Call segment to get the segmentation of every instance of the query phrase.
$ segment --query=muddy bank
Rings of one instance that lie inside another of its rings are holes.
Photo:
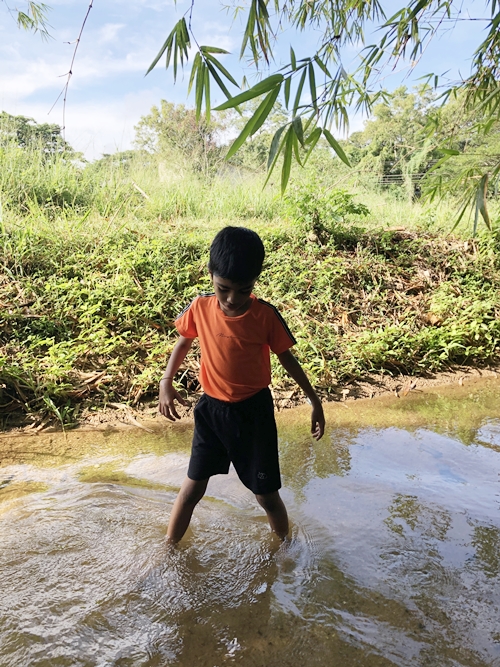
[[[451,369],[446,372],[431,373],[420,377],[377,375],[368,375],[363,379],[337,385],[329,395],[323,397],[326,404],[341,404],[348,409],[356,401],[393,396],[399,399],[437,388],[451,386],[472,386],[489,379],[500,379],[500,365],[481,369],[465,367]],[[75,428],[84,429],[123,428],[136,428],[150,430],[155,430],[170,423],[157,412],[157,401],[155,397],[132,407],[124,403],[111,403],[103,408],[92,405],[91,401],[82,405]],[[56,432],[62,430],[61,425],[52,418],[41,419],[40,415],[27,415],[20,412],[16,414],[11,413],[0,434],[15,433],[38,434],[42,432]],[[305,404],[306,400],[299,388],[289,391],[272,390],[277,413]],[[183,423],[192,420],[192,412],[201,393],[192,393],[186,396],[187,405],[177,407]]]

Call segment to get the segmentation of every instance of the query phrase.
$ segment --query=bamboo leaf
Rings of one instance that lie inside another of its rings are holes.
[[[308,67],[309,73],[309,79],[310,91],[313,105],[316,111],[318,108],[317,101],[317,97],[315,77],[314,67],[312,62],[310,62]]]
[[[311,133],[305,140],[305,144],[313,144],[315,145],[319,139],[322,133],[322,129],[320,127],[316,127]]]
[[[204,88],[204,65],[201,61],[197,71],[195,93],[196,117],[198,122],[200,118],[203,98]]]
[[[476,229],[478,213],[480,213],[489,231],[491,231],[491,221],[488,212],[486,202],[487,198],[488,180],[488,174],[484,174],[481,179],[478,186],[476,194],[476,203],[475,222],[474,235]]]
[[[281,84],[284,78],[282,74],[274,74],[260,82],[248,90],[232,98],[226,102],[218,106],[215,110],[219,111],[224,109],[233,108],[243,103],[270,91],[274,87]]]
[[[303,148],[304,146],[304,135],[302,123],[302,120],[300,116],[295,116],[292,121],[292,126],[294,130],[295,135],[299,141]]]
[[[205,111],[207,124],[210,120],[210,112],[211,108],[210,99],[210,80],[209,71],[208,67],[205,67],[204,81],[205,93],[205,100],[206,109]]]
[[[288,110],[289,104],[291,86],[291,76],[289,76],[285,81],[284,93],[285,99],[285,106]]]
[[[211,62],[214,66],[218,68],[223,75],[234,85],[238,88],[241,88],[236,81],[225,67],[214,57],[208,53],[205,54],[207,60]]]
[[[278,160],[279,156],[284,148],[287,136],[288,133],[285,133],[280,142],[276,151],[275,157],[270,164],[270,166],[268,161],[268,173],[264,183],[263,188],[265,188],[273,172]],[[284,129],[288,126],[284,125],[281,129],[285,130]]]
[[[229,52],[228,51],[218,47],[210,46],[201,46],[200,49],[205,55],[210,53],[211,54],[215,53],[220,54],[229,54]]]
[[[298,138],[294,131],[293,138],[293,149],[296,160],[301,167],[302,163],[300,155]]]
[[[332,78],[330,73],[328,69],[322,60],[316,55],[314,58],[315,61],[324,73],[330,78]]]
[[[172,32],[168,36],[160,50],[155,58],[147,70],[146,75],[154,68],[164,53],[167,48],[171,43],[173,39],[173,35],[175,34],[175,26]]]
[[[279,86],[275,90],[271,91],[261,103],[247,123],[240,134],[232,144],[226,156],[226,160],[233,156],[248,137],[255,133],[262,125],[265,121],[279,93]]]
[[[254,37],[255,25],[257,17],[256,8],[256,0],[251,0],[248,18],[243,37],[241,49],[240,54],[240,58],[243,58],[248,43],[250,40],[251,47],[255,59],[257,55],[254,42]]]
[[[231,95],[215,68],[210,61],[206,60],[206,65],[210,71],[210,72],[217,83],[219,87],[229,100],[231,97]]]
[[[197,70],[201,63],[201,57],[198,51],[195,56],[193,63],[191,74],[188,87],[188,95],[190,94]]]
[[[287,128],[288,124],[285,124],[278,129],[274,135],[271,144],[268,158],[267,167],[268,172],[277,156],[280,143],[281,136],[286,128]]]
[[[304,69],[300,79],[296,94],[292,112],[293,116],[295,116],[297,112],[297,110],[299,106],[306,75],[307,71],[304,67]]]
[[[323,133],[328,142],[338,156],[347,166],[351,166],[349,161],[345,153],[340,145],[329,131],[325,128],[322,129]]]
[[[294,50],[290,45],[290,55],[292,70],[295,71],[296,69],[296,58]]]
[[[255,122],[250,135],[254,135],[263,124],[269,115],[280,92],[281,86],[277,86],[275,89],[270,92],[259,106],[254,114]]]
[[[302,163],[305,164],[309,158],[311,154],[319,140],[321,136],[322,132],[321,128],[317,127],[313,131],[306,140],[306,144],[310,144],[308,151]]]
[[[287,132],[286,142],[284,149],[284,154],[281,178],[281,193],[284,194],[287,186],[290,174],[291,168],[293,145],[293,131],[291,126]]]

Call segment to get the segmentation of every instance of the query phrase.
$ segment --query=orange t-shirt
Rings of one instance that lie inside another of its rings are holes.
[[[200,375],[199,379],[204,392],[210,396],[224,401],[235,402],[247,399],[271,383],[270,359],[270,350],[279,355],[297,343],[280,314],[274,306],[251,295],[251,305],[243,315],[229,318],[221,310],[216,296],[212,294],[197,297],[179,316],[175,321],[176,328],[181,335],[187,338],[199,338],[201,350]]]

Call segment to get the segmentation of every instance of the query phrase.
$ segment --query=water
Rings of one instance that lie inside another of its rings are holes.
[[[271,536],[262,510],[233,474],[213,478],[182,544],[174,552],[165,550],[164,539],[169,512],[187,466],[190,426],[166,426],[155,433],[114,430],[20,437],[0,437],[0,663],[1,667],[107,666],[310,667],[329,664],[341,667],[500,666],[500,382],[490,382],[420,395],[329,406],[327,435],[317,444],[307,435],[308,411],[301,409],[279,414],[284,498],[292,520],[292,538],[283,544]]]

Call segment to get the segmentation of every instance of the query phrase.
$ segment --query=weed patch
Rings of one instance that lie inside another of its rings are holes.
[[[209,238],[180,231],[166,235],[138,233],[118,228],[106,235],[90,237],[87,229],[68,226],[65,235],[50,235],[44,228],[12,226],[1,233],[0,296],[0,409],[5,417],[20,410],[43,417],[50,414],[65,424],[76,423],[82,401],[101,407],[110,402],[126,402],[133,405],[156,395],[158,381],[177,337],[172,320],[201,291],[211,288],[206,270]],[[298,341],[294,351],[322,395],[329,396],[336,384],[372,372],[418,374],[460,364],[485,364],[497,358],[500,341],[500,283],[499,240],[494,236],[466,241],[426,233],[366,231],[356,226],[341,224],[323,231],[323,238],[309,241],[301,229],[263,231],[268,257],[255,293],[279,307]],[[195,349],[177,378],[184,387],[195,389],[198,364]],[[293,385],[277,362],[273,362],[274,384],[279,389],[288,390]]]

